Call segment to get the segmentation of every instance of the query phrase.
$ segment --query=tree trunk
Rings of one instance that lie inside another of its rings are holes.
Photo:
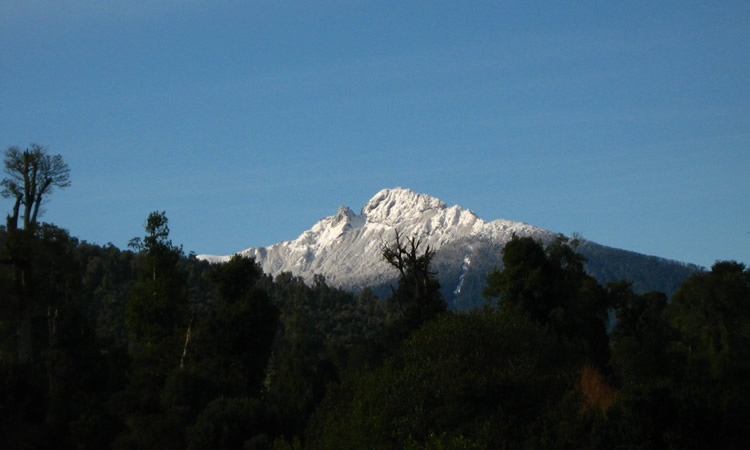
[[[19,362],[24,363],[29,363],[33,362],[33,337],[32,330],[33,302],[32,287],[30,281],[31,275],[26,263],[22,260],[18,260],[18,255],[11,255],[11,262],[14,267],[15,289],[18,300],[16,329],[17,339],[17,347]]]
[[[41,196],[37,196],[34,202],[33,210],[30,221],[29,220],[29,225],[33,225],[36,224],[41,201]]]
[[[30,219],[31,221],[32,208],[34,203],[36,191],[35,192],[36,184],[36,170],[32,166],[32,175],[30,181],[25,183],[24,190],[25,188],[24,202],[24,229],[29,229]]]
[[[180,369],[183,369],[191,336],[191,332],[194,321],[194,317],[190,320],[186,333],[185,340],[184,344],[183,351],[180,363]]]
[[[13,215],[8,217],[7,230],[10,233],[16,230],[18,225],[18,221],[20,205],[22,198],[19,194],[16,198],[13,208]]]
[[[17,327],[18,349],[18,354],[19,362],[24,363],[33,363],[33,349],[32,326],[32,310],[30,302],[26,295],[22,295],[21,298],[22,304],[20,307],[20,313],[19,322]]]
[[[44,195],[48,189],[50,185],[52,180],[48,179],[45,179],[44,183],[39,189],[35,196],[33,210],[30,223],[33,225],[37,223],[37,218],[41,203]]]

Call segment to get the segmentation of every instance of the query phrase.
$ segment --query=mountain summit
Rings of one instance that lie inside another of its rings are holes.
[[[382,189],[366,203],[357,215],[347,206],[340,206],[336,214],[322,219],[294,240],[281,242],[267,247],[249,248],[238,253],[255,258],[265,272],[274,276],[287,271],[310,282],[315,275],[323,275],[329,284],[348,289],[385,286],[396,281],[397,272],[382,259],[382,246],[395,240],[396,232],[405,237],[415,237],[435,251],[434,268],[438,273],[444,296],[452,307],[467,308],[481,302],[481,293],[487,273],[495,266],[501,266],[502,248],[514,235],[533,237],[547,243],[555,239],[559,234],[523,223],[500,219],[488,222],[478,217],[470,210],[455,206],[448,206],[439,199],[404,188]],[[643,258],[654,258],[613,249],[586,242],[580,249],[589,259],[589,268],[593,267],[591,259],[597,260],[613,251],[630,256],[637,255]],[[198,255],[198,258],[213,262],[227,261],[231,256]],[[607,269],[602,272],[608,276],[617,276],[616,271]],[[615,279],[635,277],[622,276]]]
[[[254,257],[266,273],[274,275],[283,272],[290,272],[309,281],[316,275],[324,275],[332,285],[348,288],[357,288],[389,282],[397,273],[382,259],[382,245],[392,242],[397,231],[403,236],[419,238],[426,245],[437,251],[446,245],[471,238],[503,244],[509,240],[513,234],[543,238],[554,238],[554,233],[522,223],[503,220],[487,222],[477,217],[472,211],[456,206],[449,207],[439,199],[404,188],[382,189],[366,203],[357,215],[347,206],[340,206],[336,215],[323,218],[310,229],[304,232],[295,240],[282,242],[268,247],[250,248],[238,253]],[[214,262],[227,261],[231,256],[200,255],[199,258]],[[458,260],[464,261],[471,251],[467,247],[467,253]]]

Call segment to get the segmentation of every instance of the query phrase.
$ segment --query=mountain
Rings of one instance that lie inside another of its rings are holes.
[[[402,188],[380,190],[357,214],[347,207],[340,206],[336,215],[324,218],[294,240],[281,242],[268,247],[250,248],[238,253],[256,258],[266,273],[274,275],[284,272],[290,272],[310,282],[315,275],[323,275],[330,285],[355,290],[371,286],[378,294],[385,295],[397,279],[397,272],[382,259],[382,245],[394,241],[396,230],[402,236],[420,238],[423,245],[435,250],[433,268],[437,271],[444,297],[451,307],[464,310],[484,303],[481,294],[487,274],[492,268],[502,266],[502,248],[514,235],[534,237],[548,244],[561,234],[519,222],[499,219],[488,222],[478,217],[470,210],[447,205],[439,199]],[[610,248],[585,240],[577,250],[587,258],[586,270],[601,282],[625,279],[633,281],[637,292],[657,290],[671,294],[698,267],[651,256]],[[198,255],[200,259],[216,262],[227,261],[231,256]]]

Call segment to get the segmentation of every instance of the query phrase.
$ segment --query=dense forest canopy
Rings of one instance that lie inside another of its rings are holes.
[[[69,170],[61,157],[50,157],[41,146],[22,152],[14,147],[5,152],[4,195],[15,201],[0,235],[0,436],[4,448],[102,449],[190,449],[407,448],[411,449],[578,448],[741,448],[748,440],[750,383],[750,271],[742,262],[722,261],[688,278],[670,300],[661,292],[636,293],[626,279],[602,284],[586,272],[576,242],[562,239],[547,245],[530,238],[514,237],[502,251],[502,266],[486,274],[484,307],[463,313],[447,308],[432,264],[434,253],[415,237],[398,235],[382,247],[382,264],[389,264],[398,278],[385,301],[366,288],[355,294],[329,286],[322,275],[309,284],[287,272],[271,278],[253,259],[237,255],[224,264],[211,265],[192,256],[170,241],[167,213],[156,210],[146,218],[142,237],[132,239],[130,249],[89,244],[52,224],[38,222],[38,207],[55,188],[69,185]]]

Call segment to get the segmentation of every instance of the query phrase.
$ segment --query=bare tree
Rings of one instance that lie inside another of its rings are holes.
[[[446,306],[440,292],[440,285],[435,277],[436,273],[429,269],[435,252],[428,245],[422,254],[420,251],[421,240],[415,237],[408,238],[404,242],[397,230],[394,244],[384,244],[382,248],[382,255],[385,261],[398,270],[400,275],[398,289],[391,286],[392,294],[391,298],[398,307],[404,318],[413,326],[418,326],[445,310]]]
[[[15,287],[11,290],[17,306],[16,326],[18,357],[20,362],[31,362],[33,358],[33,338],[32,319],[39,311],[44,303],[35,292],[39,280],[33,276],[37,262],[35,252],[28,249],[40,248],[40,242],[44,240],[45,227],[36,227],[41,205],[56,187],[62,188],[70,186],[70,169],[60,155],[49,155],[44,147],[33,143],[30,149],[22,150],[14,146],[5,150],[3,159],[5,176],[0,183],[0,195],[14,200],[12,211],[7,217],[8,242],[14,241],[14,245],[6,245],[2,263],[11,265],[14,275]],[[51,343],[56,335],[57,309],[48,306],[48,321]],[[23,229],[19,230],[19,217],[23,212]]]
[[[23,226],[25,230],[36,225],[41,205],[46,198],[52,193],[55,187],[62,188],[70,186],[70,170],[67,164],[63,160],[61,155],[49,155],[46,148],[37,144],[31,144],[31,148],[22,151],[19,147],[12,146],[5,150],[4,167],[5,177],[0,184],[2,188],[1,195],[6,198],[11,198],[15,200],[12,212],[7,218],[8,230],[11,231],[17,229],[21,206],[23,206]]]

